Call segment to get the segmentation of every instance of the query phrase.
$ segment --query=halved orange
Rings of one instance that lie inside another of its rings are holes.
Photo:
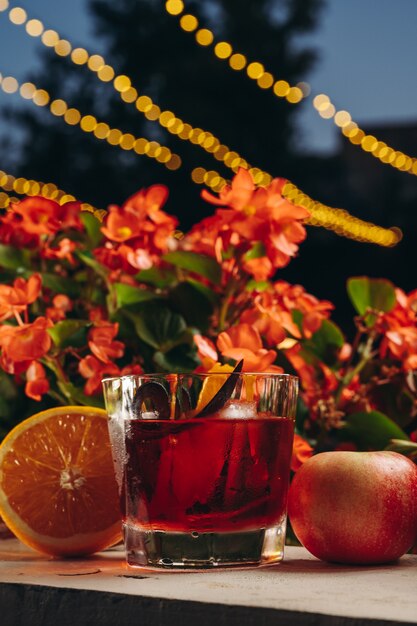
[[[104,410],[92,407],[68,406],[49,409],[34,415],[14,428],[0,445],[0,515],[13,533],[25,544],[42,552],[55,556],[79,556],[93,553],[116,543],[121,539],[121,517],[107,425],[107,415]]]

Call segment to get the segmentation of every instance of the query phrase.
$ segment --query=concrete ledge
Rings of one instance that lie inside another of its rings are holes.
[[[0,541],[0,624],[6,626],[94,626],[137,625],[156,626],[359,626],[417,624],[417,556],[405,556],[397,563],[389,566],[347,567],[323,563],[315,559],[302,548],[287,548],[285,562],[278,566],[260,569],[188,573],[172,573],[127,569],[121,552],[117,550],[101,553],[88,559],[61,561],[43,557],[25,548],[15,540]]]

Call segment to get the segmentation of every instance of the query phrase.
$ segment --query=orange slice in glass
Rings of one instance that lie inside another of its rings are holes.
[[[217,362],[208,372],[209,376],[204,378],[197,405],[194,414],[196,415],[202,411],[214,397],[220,389],[227,379],[227,374],[233,373],[233,367],[229,365],[223,365]]]
[[[9,433],[0,446],[0,515],[10,529],[22,542],[35,549],[54,556],[76,556],[90,554],[115,544],[121,539],[121,519],[117,487],[115,479],[107,425],[107,415],[104,410],[92,407],[66,406],[46,410],[33,416],[21,423]]]

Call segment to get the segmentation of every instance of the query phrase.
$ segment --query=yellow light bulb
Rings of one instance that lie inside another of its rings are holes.
[[[334,123],[338,126],[342,128],[346,126],[351,123],[351,116],[347,111],[343,110],[338,110],[334,117]]]
[[[229,59],[229,64],[232,69],[238,71],[242,70],[246,65],[247,64],[247,60],[245,56],[239,53],[234,53]]]
[[[140,155],[141,155],[145,154],[145,150],[147,142],[144,138],[140,138],[135,141],[135,142],[133,147],[135,152]]]
[[[50,47],[55,47],[55,46],[59,41],[59,36],[57,32],[53,30],[46,30],[42,35],[42,42],[45,46]]]
[[[227,42],[222,41],[224,42],[220,42],[215,45],[214,51],[217,57],[221,59],[225,59],[229,58],[232,53],[232,46]]]
[[[295,104],[301,101],[303,97],[303,93],[301,89],[298,87],[291,87],[287,95],[286,96],[287,101],[292,104]]]
[[[110,131],[110,128],[108,124],[101,122],[96,125],[96,126],[93,132],[94,132],[95,137],[99,139],[105,139],[107,138]]]
[[[18,90],[19,86],[17,80],[13,77],[4,77],[1,83],[1,88],[2,88],[4,92],[9,94],[14,93]]]
[[[177,15],[181,13],[184,9],[184,4],[182,0],[168,0],[165,5],[166,11],[172,15]]]
[[[320,94],[316,96],[315,96],[313,100],[313,105],[318,111],[325,110],[328,106],[330,102],[330,101],[329,97],[325,94]]]
[[[210,30],[206,29],[203,28],[198,30],[195,35],[197,43],[202,46],[207,46],[211,45],[214,39],[214,35],[213,34]]]
[[[32,99],[36,89],[35,85],[32,83],[26,82],[21,85],[20,90],[20,95],[25,99]]]
[[[41,89],[37,89],[34,94],[33,97],[33,101],[36,105],[41,106],[45,106],[49,103],[50,99],[49,93],[45,90]]]
[[[198,26],[198,20],[192,15],[187,15],[189,14],[182,16],[180,20],[180,25],[183,30],[187,32],[192,32],[196,30]]]
[[[178,170],[181,165],[181,160],[179,156],[175,154],[173,154],[168,162],[167,161],[166,167],[171,170]]]
[[[25,26],[27,33],[31,36],[36,37],[40,36],[43,32],[44,31],[44,27],[41,21],[37,19],[30,19],[26,24],[26,28]]]
[[[135,102],[137,100],[138,94],[137,90],[133,87],[130,87],[130,88],[120,93],[120,96],[123,101],[129,103]]]
[[[157,120],[160,114],[160,107],[156,105],[152,105],[150,109],[147,111],[145,113],[146,118],[152,121]]]
[[[68,40],[61,39],[55,44],[54,49],[57,55],[62,56],[68,56],[71,52],[72,47]]]
[[[131,134],[129,133],[125,133],[127,134],[123,134],[120,141],[120,145],[122,149],[127,150],[131,150],[134,146],[135,141],[135,137]]]
[[[251,62],[247,67],[247,75],[252,79],[258,79],[264,72],[264,67],[261,63],[257,62]]]
[[[74,108],[70,108],[65,112],[64,117],[66,123],[70,125],[74,125],[78,124],[81,118],[81,114],[78,110]]]
[[[52,101],[50,107],[51,112],[56,116],[64,116],[68,108],[66,102],[61,99],[57,99],[57,100]]]
[[[147,110],[149,110],[152,105],[153,104],[151,99],[147,96],[141,96],[137,99],[136,103],[136,107],[140,112],[144,112]]]
[[[118,129],[111,129],[106,139],[109,144],[114,145],[118,145],[120,141],[122,136],[122,132]]]
[[[115,74],[114,70],[111,66],[107,65],[104,65],[97,71],[97,75],[100,80],[104,82],[109,82],[114,79]]]
[[[199,167],[198,167],[193,169],[191,173],[191,177],[194,183],[198,184],[202,184],[204,180],[204,176],[206,172],[205,168]]]
[[[88,132],[92,132],[95,128],[97,124],[97,121],[95,117],[91,115],[86,115],[81,118],[80,122],[80,126],[83,131]]]
[[[257,82],[258,86],[263,89],[269,89],[274,83],[274,78],[272,74],[268,72],[264,72],[258,79]]]
[[[88,68],[97,73],[105,64],[104,58],[100,55],[96,54],[89,56],[88,63]]]
[[[165,111],[161,113],[159,120],[160,124],[165,127],[168,126],[169,122],[173,120],[174,120],[175,116],[174,115],[171,111]]]
[[[117,75],[112,83],[117,91],[122,92],[126,91],[131,87],[131,83],[130,78],[124,75]]]
[[[273,89],[274,93],[279,97],[284,97],[288,94],[290,90],[290,86],[288,82],[283,80],[278,80],[280,81],[275,82]]]
[[[11,22],[17,25],[22,25],[27,19],[27,14],[25,10],[23,8],[19,7],[15,7],[10,10],[9,14],[9,18]]]
[[[87,63],[89,56],[87,51],[83,48],[76,48],[72,51],[71,55],[71,59],[75,64],[80,65]]]

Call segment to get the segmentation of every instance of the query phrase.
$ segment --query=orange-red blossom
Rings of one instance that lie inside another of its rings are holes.
[[[52,341],[47,329],[53,325],[51,321],[44,317],[39,317],[32,323],[13,326],[4,325],[0,327],[0,346],[2,350],[2,358],[10,362],[17,362],[37,360],[46,355],[50,348]]]
[[[18,278],[14,281],[13,286],[7,285],[0,285],[0,321],[4,320],[16,314],[19,314],[27,309],[27,306],[35,301],[39,297],[42,281],[40,274],[33,274],[27,281],[22,278]]]
[[[227,330],[219,334],[217,341],[217,347],[223,356],[228,359],[232,359],[236,361],[243,359],[243,371],[248,372],[282,372],[282,368],[273,365],[277,355],[276,351],[263,348],[262,340],[258,331],[248,324],[238,324],[231,327]]]
[[[256,258],[243,257],[243,268],[258,280],[262,280],[271,276],[277,269],[285,266],[298,251],[298,245],[306,236],[305,230],[301,222],[309,216],[308,210],[294,205],[282,196],[283,188],[286,183],[285,179],[274,179],[267,188],[256,188],[251,173],[241,168],[232,181],[230,186],[226,185],[217,197],[204,190],[201,195],[206,201],[222,207],[216,210],[215,216],[202,221],[194,227],[186,241],[186,245],[198,252],[202,251],[218,257],[220,249],[226,250],[230,244],[243,247],[247,252],[257,243],[260,250]]]
[[[108,240],[106,244],[94,251],[97,259],[112,270],[120,270],[133,272],[151,267],[159,258],[160,254],[167,251],[173,238],[173,234],[177,225],[177,220],[160,209],[168,198],[168,189],[162,185],[154,185],[137,193],[131,197],[120,207],[114,205],[110,207],[101,230]]]

